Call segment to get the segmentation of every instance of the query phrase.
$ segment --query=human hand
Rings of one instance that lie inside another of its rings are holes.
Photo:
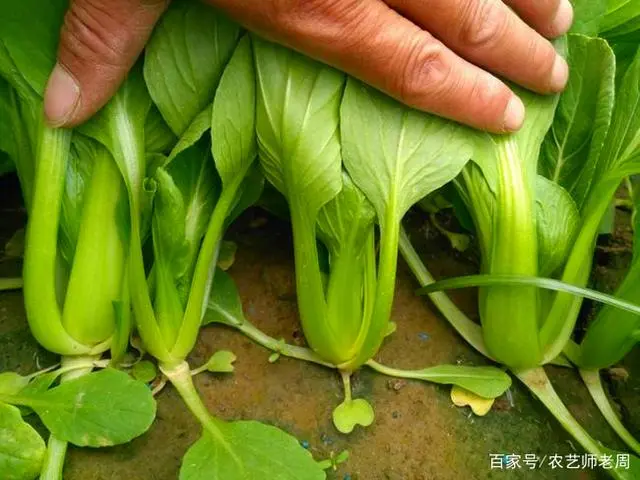
[[[497,76],[503,77],[539,93],[548,94],[562,91],[568,79],[568,67],[547,39],[567,33],[573,18],[573,10],[568,0],[263,0],[206,0],[222,9],[250,30],[336,67],[376,87],[410,106],[494,132],[514,131],[521,126],[525,114],[522,102]],[[106,103],[115,92],[143,49],[156,23],[168,4],[168,0],[73,0],[62,30],[57,64],[49,80],[45,97],[45,114],[53,126],[74,126],[87,119]]]

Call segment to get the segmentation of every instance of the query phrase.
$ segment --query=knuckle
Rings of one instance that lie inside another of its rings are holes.
[[[493,45],[501,40],[509,26],[509,19],[508,10],[502,7],[501,2],[495,2],[492,0],[478,0],[469,2],[465,12],[462,16],[460,24],[458,37],[461,44],[469,47],[478,48],[487,47]]]
[[[482,75],[477,75],[472,82],[469,95],[471,108],[479,112],[483,112],[488,115],[502,117],[504,108],[510,96],[510,92],[499,79],[487,78]]]
[[[534,72],[541,78],[547,78],[552,70],[557,55],[555,50],[551,44],[544,40],[534,39],[529,42],[527,58],[530,59],[530,63]]]
[[[334,40],[342,34],[346,33],[350,27],[357,23],[354,19],[360,18],[360,14],[367,5],[359,0],[275,0],[269,12],[269,22],[279,31],[283,31],[290,35],[317,38],[330,38]]]
[[[109,66],[120,66],[122,62],[124,47],[114,33],[119,29],[114,23],[107,8],[98,0],[86,0],[82,2],[74,2],[65,17],[62,29],[62,34],[60,48],[62,56],[68,55],[72,61],[83,63],[97,63]]]
[[[399,99],[405,103],[413,105],[420,104],[427,93],[432,95],[440,93],[451,83],[446,80],[450,77],[451,69],[446,60],[445,49],[443,45],[435,41],[425,42],[423,36],[418,36],[404,56],[399,55],[400,68],[398,68],[391,90],[398,92]]]

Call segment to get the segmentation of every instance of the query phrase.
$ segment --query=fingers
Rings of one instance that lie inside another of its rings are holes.
[[[505,0],[503,1],[521,16],[525,21],[543,35],[549,38],[555,38],[568,32],[572,24],[574,15],[572,6],[569,0]]]
[[[58,61],[49,79],[45,93],[44,108],[46,117],[52,126],[75,126],[88,118],[103,106],[116,91],[135,62],[148,39],[156,22],[166,7],[168,0],[73,0],[65,18],[58,51]]]
[[[555,51],[551,43],[540,35],[522,20],[500,0],[384,0],[395,9],[432,33],[456,52],[473,63],[507,78],[525,87],[540,93],[560,92],[566,85],[568,78],[568,68],[566,63]],[[538,3],[528,0],[513,0],[513,4]],[[530,6],[531,13],[539,11]]]
[[[225,9],[240,22],[270,38],[343,70],[411,106],[479,128],[496,132],[512,131],[520,127],[524,119],[523,103],[497,78],[461,59],[439,41],[391,9],[380,0],[287,0],[275,1],[283,7],[274,11],[273,2],[261,2],[272,6],[265,6],[263,11],[249,5],[253,0],[209,0]]]

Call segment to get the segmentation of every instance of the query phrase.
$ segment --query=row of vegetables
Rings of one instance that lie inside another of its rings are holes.
[[[640,478],[640,445],[623,425],[606,396],[598,371],[618,364],[640,339],[640,250],[615,297],[587,289],[597,236],[621,182],[640,172],[640,7],[633,1],[600,2],[604,16],[596,16],[595,2],[577,2],[575,32],[555,44],[568,59],[572,77],[564,95],[544,97],[517,89],[527,108],[527,121],[519,133],[501,136],[482,133],[406,107],[339,71],[249,34],[215,10],[190,0],[175,0],[162,19],[143,55],[113,99],[93,119],[73,130],[49,128],[41,116],[44,85],[55,60],[57,36],[68,1],[25,0],[0,6],[0,172],[17,171],[28,215],[22,282],[3,278],[2,290],[23,286],[27,318],[34,337],[44,348],[62,356],[60,365],[25,377],[8,371],[0,374],[0,427],[6,440],[0,446],[0,479],[61,479],[67,445],[98,447],[124,443],[144,433],[155,419],[156,403],[149,388],[131,375],[142,363],[127,354],[131,344],[153,359],[201,424],[202,436],[184,455],[179,479],[324,479],[327,461],[316,461],[292,436],[274,427],[254,421],[224,422],[205,409],[191,378],[202,370],[232,372],[233,353],[217,352],[205,365],[192,370],[187,361],[203,324],[220,323],[237,329],[278,354],[335,368],[344,381],[344,401],[333,410],[333,423],[342,434],[374,423],[374,409],[365,399],[351,397],[350,377],[365,366],[383,374],[451,385],[455,391],[490,402],[509,389],[512,373],[532,391],[586,451],[600,456],[615,453],[591,437],[564,406],[543,370],[549,364],[577,369],[603,414],[632,452],[630,464],[607,471],[616,478]],[[219,267],[227,228],[246,208],[257,204],[292,222],[298,307],[307,348],[286,344],[259,331],[243,315],[232,278]],[[409,372],[373,360],[386,337],[401,327],[390,320],[400,253],[433,303],[462,337],[497,366],[437,365]],[[414,205],[445,196],[462,225],[478,240],[482,274],[434,282],[403,228],[402,219]],[[480,325],[461,312],[442,290],[479,286]],[[606,304],[582,336],[575,332],[584,297]],[[50,432],[47,444],[25,420],[35,412]]]

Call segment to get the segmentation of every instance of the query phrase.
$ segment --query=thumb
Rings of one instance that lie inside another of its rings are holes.
[[[84,121],[100,109],[115,93],[142,51],[156,23],[168,4],[168,0],[72,0],[70,8],[65,17],[58,52],[58,60],[51,74],[45,91],[44,108],[46,119],[54,127],[72,127]]]

